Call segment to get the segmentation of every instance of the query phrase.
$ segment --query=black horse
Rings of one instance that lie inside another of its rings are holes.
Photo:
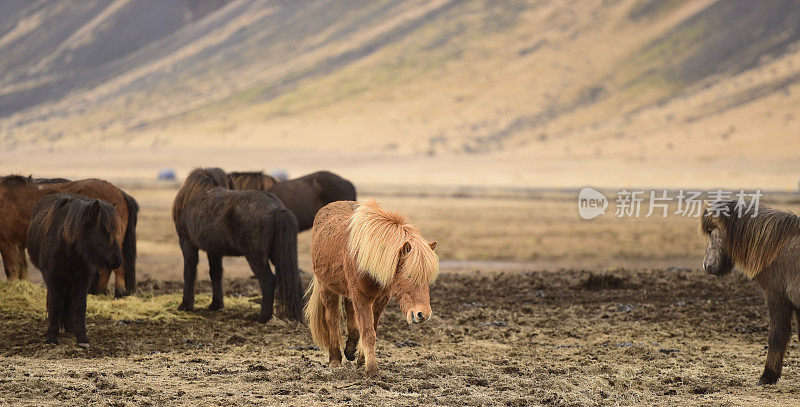
[[[208,258],[212,283],[212,301],[208,309],[215,310],[223,308],[222,281],[222,256],[244,256],[259,282],[262,294],[262,301],[259,321],[265,322],[272,318],[277,285],[278,316],[299,321],[302,317],[301,310],[302,290],[297,262],[297,222],[294,216],[274,195],[261,191],[233,191],[227,174],[219,168],[200,168],[192,171],[177,194],[172,213],[184,259],[184,291],[179,310],[192,310],[194,306],[194,288],[197,272],[198,250],[205,250]],[[275,265],[275,275],[270,271],[269,260]]]
[[[295,215],[300,232],[310,229],[313,225],[314,218],[319,210],[329,203],[337,201],[356,201],[356,191],[354,185],[349,181],[337,175],[327,171],[320,171],[287,181],[277,182],[273,178],[258,172],[242,173],[232,173],[236,176],[229,177],[235,188],[242,190],[250,189],[265,190],[277,196],[286,207]],[[273,185],[265,181],[265,176],[271,179]],[[257,188],[256,185],[264,185]]]
[[[34,265],[41,270],[47,289],[48,328],[45,341],[54,344],[58,343],[59,328],[62,324],[67,332],[74,331],[79,346],[88,347],[88,340],[86,334],[86,304],[91,276],[96,273],[97,268],[115,269],[121,266],[122,256],[117,234],[120,222],[118,214],[112,205],[104,201],[73,194],[56,194],[45,196],[35,205],[27,237],[27,250]]]

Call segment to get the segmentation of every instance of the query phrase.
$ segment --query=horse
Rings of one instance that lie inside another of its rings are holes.
[[[90,280],[97,268],[115,269],[121,266],[122,258],[118,236],[120,221],[117,211],[107,202],[73,194],[51,194],[41,199],[34,207],[27,235],[27,249],[33,264],[41,270],[47,289],[48,328],[46,335],[46,343],[57,344],[59,331],[62,324],[67,332],[75,331],[78,346],[89,347],[86,332],[86,304]]]
[[[302,317],[301,309],[302,289],[299,274],[297,254],[297,222],[291,212],[272,194],[261,191],[234,191],[225,172],[218,168],[198,168],[191,172],[176,196],[173,206],[172,214],[184,260],[184,291],[179,310],[190,311],[194,309],[194,287],[197,273],[198,249],[207,253],[212,284],[212,301],[208,309],[215,310],[223,308],[222,282],[222,256],[244,256],[258,280],[262,294],[261,310],[258,320],[264,323],[272,318],[277,286],[278,315],[283,318],[300,321]],[[269,260],[275,265],[275,275],[270,271]]]
[[[236,172],[228,173],[228,177],[235,187],[234,189],[245,190],[255,190],[268,191],[274,184],[278,182],[275,178],[262,172],[252,171],[254,172]]]
[[[115,297],[120,297],[135,292],[136,278],[135,268],[136,254],[136,237],[135,232],[138,216],[138,205],[134,198],[110,183],[96,179],[88,179],[73,182],[62,178],[45,179],[10,175],[0,178],[0,253],[2,257],[6,275],[8,280],[27,279],[28,271],[25,256],[25,241],[34,205],[44,196],[59,193],[72,193],[103,200],[113,204],[121,219],[122,227],[117,230],[118,238],[122,243],[123,260],[122,267],[114,270],[115,278]],[[108,269],[100,268],[97,283],[92,285],[91,293],[99,293],[105,291],[111,273]]]
[[[330,366],[335,367],[341,365],[340,334],[341,303],[343,299],[346,316],[347,335],[345,355],[348,360],[354,360],[359,346],[358,365],[364,365],[367,378],[378,378],[378,368],[375,359],[376,330],[382,313],[391,297],[395,296],[408,325],[426,322],[432,315],[429,296],[429,287],[437,277],[439,269],[438,257],[434,251],[438,242],[427,243],[417,228],[402,215],[384,210],[373,199],[364,202],[340,201],[326,205],[316,216],[313,229],[311,251],[314,276],[306,294],[308,298],[305,313],[315,345],[328,349]]]
[[[716,201],[710,207],[707,202],[700,225],[701,236],[708,241],[702,266],[707,273],[718,276],[729,274],[736,265],[740,266],[747,277],[756,281],[765,293],[769,314],[768,352],[764,370],[759,380],[759,384],[774,384],[780,378],[786,347],[791,337],[792,315],[797,319],[800,337],[800,271],[797,266],[800,255],[800,217],[791,213],[760,206],[745,209],[738,207],[736,201]]]
[[[265,190],[277,196],[283,203],[296,217],[300,232],[310,229],[313,225],[316,214],[323,206],[336,201],[356,201],[356,190],[351,182],[337,175],[327,171],[320,171],[297,178],[281,182],[275,182]],[[259,183],[262,176],[267,177],[261,173],[236,173],[241,175],[231,179],[236,189],[257,189],[248,186]]]

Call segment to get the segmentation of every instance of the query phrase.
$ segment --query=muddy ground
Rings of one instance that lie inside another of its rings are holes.
[[[44,321],[0,314],[0,400],[5,404],[192,405],[315,404],[392,405],[478,405],[733,404],[784,404],[800,402],[800,368],[795,343],[789,350],[783,377],[775,386],[755,386],[766,354],[766,314],[762,297],[755,284],[736,274],[718,280],[697,270],[670,270],[583,271],[579,270],[492,272],[467,270],[443,273],[431,290],[435,318],[421,327],[407,327],[393,300],[378,330],[378,357],[382,378],[372,382],[363,380],[361,371],[350,362],[337,369],[327,368],[325,351],[314,349],[306,327],[277,320],[262,325],[255,322],[258,304],[255,279],[236,279],[225,282],[227,297],[252,297],[252,301],[216,312],[198,311],[199,319],[180,321],[90,319],[88,330],[92,345],[87,351],[74,346],[74,339],[63,335],[60,346],[43,344]],[[177,305],[180,282],[143,281],[139,295],[145,298],[171,293]],[[198,286],[203,293],[210,287],[205,282]]]

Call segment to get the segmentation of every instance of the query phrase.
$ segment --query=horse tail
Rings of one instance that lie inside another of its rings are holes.
[[[136,229],[138,218],[138,214],[139,208],[138,204],[133,197],[123,192],[123,194],[128,210],[128,216],[125,235],[124,236],[121,249],[123,257],[123,265],[125,284],[127,294],[133,294],[136,290],[136,258],[137,254],[136,239]]]
[[[305,317],[310,328],[314,344],[320,347],[328,348],[330,342],[328,326],[325,320],[325,312],[323,303],[321,297],[321,286],[316,276],[313,276],[310,284],[305,294],[308,300],[304,311]]]
[[[302,285],[299,274],[297,248],[298,225],[294,215],[288,210],[284,208],[275,210],[274,217],[272,247],[270,251],[271,260],[275,266],[276,282],[276,293],[279,315],[287,319],[302,321]]]

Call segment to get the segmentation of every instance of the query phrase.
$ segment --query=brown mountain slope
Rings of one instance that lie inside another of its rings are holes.
[[[377,161],[396,169],[352,168],[358,181],[395,182],[398,168],[409,172],[405,182],[464,183],[472,182],[556,186],[597,185],[722,185],[781,188],[795,187],[800,165],[794,153],[800,145],[800,119],[796,113],[800,84],[800,1],[788,0],[765,2],[660,0],[588,1],[335,1],[166,1],[154,6],[120,0],[114,1],[4,3],[0,27],[0,133],[6,167],[19,166],[14,150],[36,155],[45,149],[70,151],[88,145],[131,154],[120,159],[143,171],[118,175],[141,176],[163,162],[160,158],[143,167],[135,151],[167,157],[186,147],[197,149],[195,161],[232,163],[255,168],[283,165],[299,172],[314,165],[281,160],[281,151],[292,151],[319,165],[351,167],[332,158],[363,155],[391,158]],[[260,149],[269,159],[236,160],[237,150]],[[458,175],[466,169],[475,173],[494,172],[494,176]],[[181,169],[194,165],[188,158],[175,164]],[[231,149],[230,158],[220,156],[220,147]]]

